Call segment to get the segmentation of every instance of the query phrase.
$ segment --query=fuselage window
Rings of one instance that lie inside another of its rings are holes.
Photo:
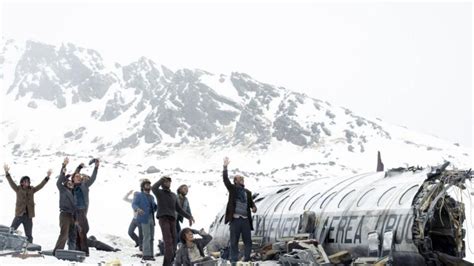
[[[359,207],[363,205],[367,200],[367,199],[369,196],[369,192],[371,192],[375,190],[375,188],[371,188],[360,197],[357,203],[357,207]]]
[[[276,194],[282,193],[283,192],[289,190],[289,188],[287,187],[285,188],[283,188],[277,191]]]
[[[417,192],[418,185],[415,185],[411,187],[406,191],[404,192],[399,201],[400,206],[401,205],[405,204],[408,200],[412,201],[413,199],[414,194]]]
[[[274,211],[276,211],[281,204],[290,197],[288,196],[287,196],[284,198],[275,206]]]
[[[321,193],[318,193],[314,195],[305,203],[304,208],[306,211],[307,209],[307,207],[312,200],[320,194]]]
[[[293,206],[295,206],[295,203],[305,195],[300,195],[299,197],[295,199],[289,207],[289,210],[292,210]]]
[[[256,203],[261,201],[265,198],[263,197],[261,198],[259,198],[254,201],[254,203]]]
[[[324,208],[322,207],[324,206],[325,208],[330,201],[331,201],[334,196],[335,196],[336,192],[332,192],[334,193],[329,194],[323,201],[320,206],[320,209]]]
[[[396,187],[392,187],[386,191],[382,194],[378,200],[377,205],[377,206],[381,206],[385,205],[385,204],[390,197],[393,193],[394,192]]]
[[[347,204],[352,202],[353,197],[354,199],[355,194],[355,190],[352,190],[346,194],[340,201],[338,205],[338,208],[341,208],[346,207]]]

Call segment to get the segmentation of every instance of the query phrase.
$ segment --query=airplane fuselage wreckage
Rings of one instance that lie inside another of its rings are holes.
[[[470,193],[465,190],[472,177],[471,171],[447,170],[448,162],[438,167],[420,168],[401,168],[347,177],[318,178],[305,183],[274,186],[254,191],[254,201],[258,209],[253,218],[252,240],[261,240],[261,247],[266,246],[304,235],[320,244],[327,255],[345,251],[353,264],[359,258],[387,258],[388,264],[403,265],[472,265],[463,259],[468,251],[472,257],[474,247],[474,240],[466,236],[466,228],[473,228],[471,219],[466,220],[466,213],[472,214],[471,210],[465,210],[465,203],[470,203]],[[225,207],[217,216],[210,228],[210,233],[214,238],[209,247],[210,251],[229,246],[229,227],[224,222]]]

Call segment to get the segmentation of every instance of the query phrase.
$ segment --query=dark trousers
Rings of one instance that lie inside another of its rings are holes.
[[[175,244],[177,245],[180,241],[179,237],[180,235],[181,228],[179,220],[176,220],[176,239],[175,243],[176,242]]]
[[[76,250],[79,250],[85,252],[88,257],[89,253],[89,249],[87,243],[87,234],[89,230],[89,227],[85,209],[81,209],[77,211],[76,219],[78,223],[76,227],[77,229]]]
[[[232,263],[238,261],[239,251],[238,245],[240,236],[241,234],[244,244],[245,248],[244,253],[244,261],[250,261],[250,255],[252,246],[251,237],[251,227],[250,222],[248,218],[246,219],[239,217],[240,218],[235,218],[231,221],[230,226],[230,259]]]
[[[33,239],[32,234],[32,226],[33,228],[32,218],[29,218],[27,213],[26,213],[21,216],[15,216],[13,220],[11,226],[16,231],[20,224],[23,224],[23,227],[25,232],[25,236],[26,236],[29,243],[32,243]]]
[[[142,228],[135,218],[134,217],[131,222],[128,229],[128,234],[132,239],[135,242],[136,246],[139,246],[141,251],[142,249],[142,243],[143,239]],[[138,226],[138,233],[139,231],[138,237],[135,233],[135,230]]]
[[[77,233],[77,229],[75,224],[72,224],[69,229],[68,239],[67,243],[68,247],[68,250],[76,250]]]
[[[74,225],[74,219],[72,214],[64,212],[61,212],[59,217],[60,223],[60,234],[57,240],[56,244],[54,248],[53,253],[54,254],[57,249],[64,249],[64,247],[68,239],[69,230],[72,225]]]
[[[176,219],[173,217],[167,216],[159,217],[159,222],[162,233],[164,244],[164,256],[163,265],[167,266],[172,265],[173,260],[176,252]]]

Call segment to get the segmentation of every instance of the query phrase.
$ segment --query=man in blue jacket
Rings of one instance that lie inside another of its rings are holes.
[[[157,209],[157,205],[154,198],[150,193],[151,189],[151,183],[148,179],[144,179],[141,184],[141,188],[142,192],[136,194],[133,200],[132,205],[133,210],[137,213],[137,222],[140,223],[142,229],[143,239],[142,247],[143,251],[143,260],[150,260],[154,261],[153,243],[154,237],[154,227],[155,225],[154,214]]]

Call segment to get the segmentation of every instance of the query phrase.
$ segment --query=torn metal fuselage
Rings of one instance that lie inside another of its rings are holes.
[[[253,217],[253,237],[261,238],[263,244],[274,243],[302,233],[307,233],[322,244],[327,254],[332,254],[345,250],[349,251],[353,258],[376,256],[381,257],[389,255],[393,257],[394,263],[401,262],[405,265],[434,264],[443,264],[442,258],[461,259],[466,256],[465,233],[463,226],[465,217],[464,204],[450,196],[455,188],[463,189],[465,180],[472,178],[468,171],[447,170],[443,167],[424,169],[419,168],[397,169],[382,172],[363,174],[351,177],[320,178],[301,184],[294,184],[263,188],[253,193],[257,195],[254,199],[258,210]],[[229,227],[224,222],[223,215],[226,210],[222,210],[211,225],[210,232],[214,237],[209,249],[216,250],[229,244]],[[385,234],[393,238],[393,248],[388,249],[383,246]],[[314,221],[308,223],[303,214],[309,212],[314,214]],[[369,235],[375,242],[375,248],[370,247]]]

